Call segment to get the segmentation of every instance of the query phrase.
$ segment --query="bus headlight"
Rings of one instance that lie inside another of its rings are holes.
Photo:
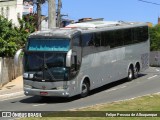
[[[64,86],[60,86],[55,89],[59,90],[66,89],[69,87],[66,85]]]
[[[28,85],[24,85],[25,88],[32,88],[32,86]]]
[[[28,78],[29,74],[28,73],[24,73],[23,76],[23,78]]]
[[[59,86],[58,88],[57,86],[57,90],[65,89],[64,88],[63,86]]]

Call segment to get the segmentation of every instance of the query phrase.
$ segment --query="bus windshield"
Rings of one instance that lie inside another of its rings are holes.
[[[68,39],[61,39],[53,38],[49,39],[39,38],[31,38],[28,40],[28,44],[27,49],[29,51],[67,51],[69,50],[70,40]]]
[[[25,53],[25,61],[24,70],[25,72],[29,72],[33,74],[33,77],[29,79],[38,80],[47,80],[51,81],[60,80],[64,80],[64,76],[66,72],[65,63],[65,59],[66,53],[56,53],[34,52],[29,52]]]

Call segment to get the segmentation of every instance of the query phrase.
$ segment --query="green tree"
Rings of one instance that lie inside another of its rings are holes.
[[[2,16],[0,16],[0,57],[12,57],[14,56],[16,51],[21,48],[23,48],[26,42],[27,38],[29,35],[31,33],[35,31],[35,28],[32,22],[30,24],[30,21],[25,22],[24,19],[19,19],[19,22],[20,26],[18,27],[13,26],[12,21],[8,21],[7,19]],[[31,17],[30,19],[32,19]]]
[[[149,28],[149,32],[151,41],[150,40],[151,44],[151,51],[159,51],[160,49],[160,25],[156,25],[156,26]]]
[[[8,56],[12,55],[12,52],[15,51],[17,46],[13,39],[15,39],[15,36],[17,36],[17,34],[14,30],[12,26],[12,21],[9,21],[5,18],[1,16],[0,17],[0,55],[1,57]]]

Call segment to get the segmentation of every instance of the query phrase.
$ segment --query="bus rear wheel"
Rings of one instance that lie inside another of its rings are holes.
[[[84,98],[85,97],[89,94],[90,88],[89,83],[85,81],[82,83],[82,86],[81,91],[82,89],[80,96],[80,97]]]
[[[133,80],[134,76],[134,71],[132,67],[129,67],[128,72],[128,78],[127,76],[128,81],[129,81]]]
[[[139,70],[137,65],[135,66],[134,75],[134,79],[138,78],[139,74]]]

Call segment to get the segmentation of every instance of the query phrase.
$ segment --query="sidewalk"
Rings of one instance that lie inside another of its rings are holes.
[[[4,99],[7,99],[11,97],[16,97],[17,96],[24,95],[23,92],[23,80],[21,75],[20,77],[19,77],[14,80],[13,80],[7,84],[3,86],[0,90],[0,101]]]

